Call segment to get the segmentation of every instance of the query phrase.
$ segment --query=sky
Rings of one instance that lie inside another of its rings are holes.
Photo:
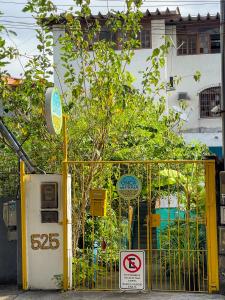
[[[3,14],[0,18],[0,24],[4,24],[7,29],[12,30],[18,35],[15,35],[6,36],[7,43],[17,48],[23,56],[12,61],[8,68],[7,67],[12,77],[21,77],[23,73],[24,67],[29,56],[37,54],[36,46],[37,46],[34,20],[30,14],[21,12],[26,3],[26,0],[0,0],[0,10]],[[165,1],[161,0],[156,1],[148,0],[143,0],[143,5],[142,9],[144,12],[147,8],[150,11],[154,11],[158,8],[160,10],[165,10],[167,7],[172,10],[179,6],[180,11],[183,16],[190,14],[194,16],[199,13],[205,15],[209,13],[214,16],[220,9],[219,0],[184,0],[180,1],[172,0]],[[107,13],[110,9],[119,10],[124,10],[124,0],[91,0],[91,5],[92,13],[96,14],[100,11],[103,13]],[[73,0],[53,0],[54,4],[56,4],[60,14],[74,4]]]

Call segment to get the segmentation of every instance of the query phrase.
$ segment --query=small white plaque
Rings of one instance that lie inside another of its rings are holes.
[[[132,250],[128,251],[121,251],[120,254],[120,268],[119,285],[120,289],[125,290],[144,290],[145,288],[145,253],[144,251],[136,250]]]

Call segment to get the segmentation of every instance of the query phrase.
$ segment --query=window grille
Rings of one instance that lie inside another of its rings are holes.
[[[150,30],[141,30],[140,35],[140,40],[141,48],[151,48],[151,34]]]
[[[188,28],[184,29],[180,28],[177,28],[177,47],[178,49],[177,54],[180,55],[204,54],[215,53],[220,53],[220,38],[219,27],[206,28],[202,27],[199,27],[195,28]]]
[[[16,197],[17,194],[19,190],[19,178],[18,163],[18,159],[14,156],[9,155],[9,154],[5,155],[1,150],[0,152],[0,158],[1,156],[0,165],[0,198],[7,197],[9,196]]]
[[[142,49],[147,49],[151,48],[151,30],[149,29],[143,29],[137,34],[136,38],[140,43],[139,47],[137,48]],[[122,37],[123,41],[127,41],[130,37],[128,32],[127,34]]]
[[[106,30],[101,30],[99,35],[99,39],[100,41],[103,40],[110,42],[112,42],[116,43],[116,34],[113,32]]]
[[[221,104],[221,87],[212,87],[204,90],[199,94],[200,108],[200,117],[202,118],[219,117],[220,115],[221,114],[211,112],[211,111],[214,107],[218,105],[220,106]]]
[[[210,43],[211,49],[211,53],[220,53],[220,34],[211,34],[210,37]]]
[[[177,43],[178,51],[178,55],[190,55],[197,54],[197,35],[195,34],[187,34],[185,35],[178,35]]]
[[[115,45],[115,49],[120,49],[122,48],[122,44],[127,41],[131,38],[132,32],[128,32],[124,33],[120,32],[112,32],[109,30],[101,30],[93,39],[93,41],[89,41],[89,49],[91,50],[93,49],[93,45],[95,42],[104,40],[105,41],[110,41],[114,43]],[[135,38],[140,41],[140,47],[138,48],[148,49],[146,48],[151,48],[151,30],[149,29],[142,29],[138,34],[136,37],[132,37]],[[84,40],[88,41],[88,32],[84,32]]]

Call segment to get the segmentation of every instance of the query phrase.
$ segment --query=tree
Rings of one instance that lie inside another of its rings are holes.
[[[51,62],[53,41],[50,24],[63,17],[65,21],[65,35],[60,38],[61,50],[61,57],[65,71],[64,81],[70,92],[64,96],[67,100],[64,104],[64,111],[69,117],[68,129],[69,135],[69,157],[75,160],[127,160],[175,159],[195,159],[200,158],[205,150],[204,146],[194,146],[186,145],[182,137],[177,134],[181,125],[179,114],[171,110],[167,112],[165,108],[165,93],[166,83],[162,82],[160,76],[160,69],[165,65],[165,56],[168,52],[171,44],[169,38],[150,55],[146,63],[146,70],[143,74],[143,87],[142,91],[135,89],[133,84],[134,80],[133,75],[126,68],[130,63],[134,54],[134,49],[139,47],[138,34],[140,30],[140,21],[142,14],[140,10],[142,2],[130,0],[126,2],[127,6],[126,12],[112,12],[106,23],[106,27],[113,33],[121,31],[119,41],[122,51],[116,52],[112,41],[96,39],[100,35],[101,27],[99,21],[92,19],[88,0],[84,1],[78,0],[73,2],[79,7],[78,11],[72,7],[61,16],[57,16],[57,9],[50,0],[29,0],[23,10],[33,13],[39,27],[37,34],[39,55],[31,58],[25,68],[23,83],[12,92],[2,81],[0,92],[5,107],[9,110],[15,112],[15,118],[6,122],[13,128],[19,140],[28,139],[24,145],[31,158],[45,170],[59,171],[61,167],[62,155],[62,141],[60,137],[52,137],[46,131],[43,111],[45,95],[54,66]],[[87,187],[82,196],[84,208],[88,202],[88,193],[95,174],[99,171],[99,165],[95,164],[85,179],[78,173],[78,184],[83,184]],[[74,204],[74,208],[77,213],[74,229],[77,238],[75,242],[76,247],[80,234],[80,226],[86,215],[82,216],[79,202]],[[72,63],[76,59],[79,63],[79,69],[75,69]],[[199,74],[195,75],[195,79],[199,80]]]
[[[161,47],[154,50],[152,55],[148,59],[146,70],[143,75],[143,93],[133,87],[134,76],[126,70],[126,66],[130,63],[134,54],[134,49],[140,45],[137,36],[140,29],[140,20],[142,15],[140,11],[141,1],[127,1],[127,12],[116,12],[110,16],[106,23],[107,28],[112,32],[121,31],[121,52],[114,51],[114,43],[106,40],[96,41],[101,29],[100,23],[89,18],[91,13],[88,1],[73,1],[80,6],[80,10],[76,11],[72,8],[63,14],[66,21],[66,34],[60,41],[62,48],[61,58],[66,69],[64,81],[71,92],[68,102],[64,106],[64,110],[69,116],[70,156],[74,159],[90,160],[113,159],[126,159],[128,156],[133,159],[188,158],[194,158],[193,152],[185,144],[182,138],[177,138],[177,132],[181,124],[179,113],[165,112],[165,83],[160,80],[160,69],[165,65],[165,55],[169,52],[170,42],[167,38]],[[16,129],[16,133],[20,139],[29,138],[25,145],[31,156],[39,162],[44,153],[46,164],[51,160],[60,162],[59,149],[61,142],[60,138],[52,137],[45,131],[44,110],[45,92],[52,74],[52,65],[51,61],[53,41],[52,33],[48,25],[52,20],[57,21],[56,8],[52,1],[28,1],[24,9],[32,13],[40,27],[37,31],[38,49],[40,54],[31,58],[25,68],[23,83],[14,90],[9,89],[3,80],[1,80],[1,95],[5,109],[15,112],[15,118],[9,122],[12,127]],[[80,60],[80,69],[76,71],[72,65],[73,60]],[[13,54],[6,51],[2,46],[4,56],[10,58]],[[50,154],[46,149],[50,147],[54,149]],[[201,148],[194,155],[201,156]],[[89,51],[91,45],[93,52]],[[41,166],[45,168],[45,163]]]

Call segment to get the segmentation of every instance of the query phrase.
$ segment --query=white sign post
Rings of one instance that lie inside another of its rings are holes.
[[[144,290],[145,288],[145,253],[144,251],[136,250],[132,250],[128,251],[121,251],[120,254],[120,268],[119,285],[120,289],[125,290]]]

